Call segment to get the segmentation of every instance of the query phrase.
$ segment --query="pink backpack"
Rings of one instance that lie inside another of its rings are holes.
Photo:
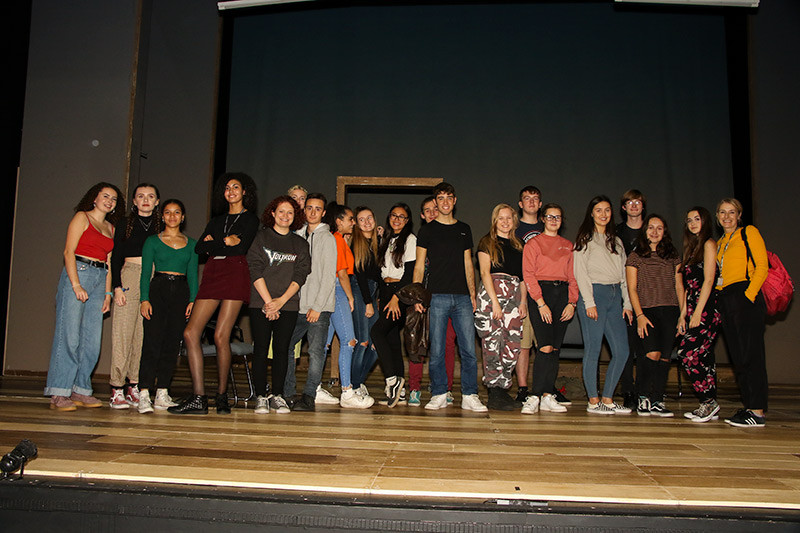
[[[794,288],[793,282],[783,264],[777,255],[767,250],[767,255],[769,267],[767,277],[761,288],[765,301],[767,314],[771,316],[786,310],[793,296]],[[755,262],[751,253],[746,234],[746,228],[742,228],[742,234],[743,240],[746,247],[748,261]],[[749,274],[747,278],[749,281]]]

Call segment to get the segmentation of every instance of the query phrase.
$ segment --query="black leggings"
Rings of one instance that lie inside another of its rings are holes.
[[[400,336],[400,331],[404,327],[407,307],[403,303],[399,303],[400,315],[398,319],[387,318],[387,313],[383,308],[391,299],[395,291],[399,289],[399,283],[386,283],[382,282],[380,287],[379,308],[375,311],[380,315],[370,331],[370,335],[378,356],[379,363],[385,379],[393,376],[404,377],[404,368]]]
[[[541,319],[537,303],[528,296],[528,306],[530,318],[539,347],[551,345],[553,349],[549,354],[538,350],[533,364],[533,372],[531,393],[535,396],[540,396],[544,393],[553,392],[559,368],[559,354],[569,321],[563,322],[560,319],[561,314],[568,303],[568,293],[569,287],[567,283],[543,281],[539,282],[546,305],[550,308],[552,315],[552,321],[549,325]]]
[[[156,273],[150,284],[150,302],[152,309],[151,319],[143,321],[143,343],[139,374],[139,385],[142,390],[155,387],[162,388],[169,388],[174,372],[186,319],[185,313],[189,302],[189,287],[185,276],[173,276]]]
[[[260,308],[248,308],[252,333],[254,341],[253,367],[253,378],[257,396],[265,396],[267,388],[267,355],[271,339],[273,356],[272,365],[272,393],[276,395],[283,395],[289,355],[290,342],[298,317],[298,311],[289,311],[281,310],[278,320],[268,320]]]

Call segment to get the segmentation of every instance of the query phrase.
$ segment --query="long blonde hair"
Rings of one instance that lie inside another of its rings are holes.
[[[354,263],[357,270],[361,271],[365,270],[371,261],[376,261],[378,254],[378,244],[379,246],[377,227],[377,220],[375,229],[374,229],[370,238],[366,238],[357,223],[353,230],[351,240],[351,246],[354,257]],[[356,217],[363,211],[368,211],[372,214],[374,220],[374,213],[371,208],[364,206],[357,206],[354,212]]]
[[[502,248],[498,242],[497,229],[497,221],[499,217],[499,213],[504,209],[510,209],[513,219],[513,227],[509,234],[509,240],[512,246],[519,251],[523,251],[523,245],[519,238],[516,236],[515,231],[519,224],[519,219],[516,210],[508,204],[502,203],[494,207],[491,217],[491,228],[488,234],[483,237],[479,243],[478,249],[486,252],[490,256],[491,264],[496,267],[500,265],[504,260]]]

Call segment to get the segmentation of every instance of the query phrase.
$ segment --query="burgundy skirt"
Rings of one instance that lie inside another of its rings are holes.
[[[220,258],[210,257],[204,268],[201,283],[195,299],[232,300],[237,300],[248,303],[250,295],[250,278],[248,264],[245,256],[239,255]]]

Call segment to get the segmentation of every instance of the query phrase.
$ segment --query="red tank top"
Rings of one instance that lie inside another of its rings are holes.
[[[92,259],[95,259],[104,262],[113,248],[113,239],[104,235],[96,229],[86,215],[89,223],[88,227],[83,233],[75,250],[75,254]]]

